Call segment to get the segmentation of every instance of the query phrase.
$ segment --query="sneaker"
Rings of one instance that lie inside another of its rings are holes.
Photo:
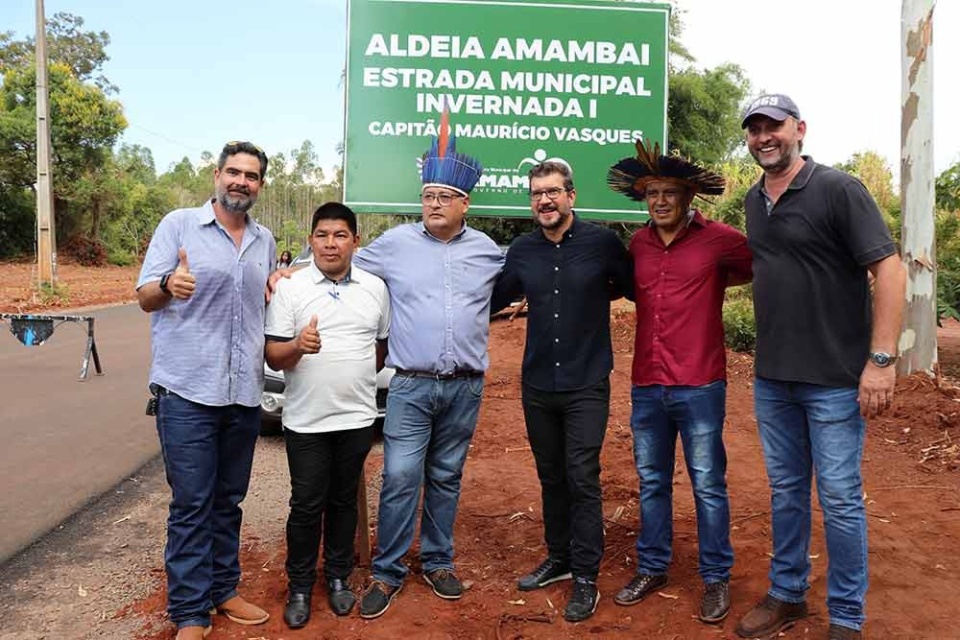
[[[835,624],[830,624],[828,634],[828,640],[859,640],[863,637],[861,631]]]
[[[667,584],[667,574],[662,574],[658,575],[646,574],[640,574],[636,575],[625,587],[618,592],[614,599],[615,603],[619,605],[626,606],[634,605],[640,602],[656,590],[661,588]]]
[[[363,619],[372,619],[381,616],[389,607],[395,597],[403,585],[393,586],[389,585],[379,580],[374,580],[362,597],[360,605],[360,614]]]
[[[599,599],[599,593],[595,583],[583,578],[578,578],[574,581],[573,592],[566,606],[564,613],[564,618],[569,622],[578,622],[583,621],[591,617],[596,610]]]
[[[700,620],[706,623],[718,623],[725,619],[729,613],[730,607],[730,603],[728,581],[719,581],[705,584],[704,592],[701,599],[699,615]]]
[[[546,560],[528,574],[521,577],[518,582],[518,589],[522,591],[527,591],[539,589],[555,582],[572,578],[569,563],[549,557]]]
[[[746,638],[766,637],[791,626],[798,620],[806,617],[808,613],[806,603],[789,603],[773,597],[768,595],[741,619],[734,631],[741,637]]]
[[[441,598],[452,600],[460,599],[463,593],[463,587],[460,581],[451,570],[442,568],[424,573],[424,579],[433,589],[434,593]]]

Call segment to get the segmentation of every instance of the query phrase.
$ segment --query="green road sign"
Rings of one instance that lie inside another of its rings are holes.
[[[587,219],[640,220],[639,205],[606,188],[606,170],[622,157],[635,155],[634,142],[639,136],[666,145],[667,61],[669,5],[599,0],[558,2],[535,0],[349,0],[344,177],[344,201],[360,213],[420,213],[418,163],[436,131],[445,104],[459,151],[480,159],[485,171],[471,198],[470,215],[529,217],[527,172],[543,160],[561,160],[572,166],[577,192],[577,212]]]

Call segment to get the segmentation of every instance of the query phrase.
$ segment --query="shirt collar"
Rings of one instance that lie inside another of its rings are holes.
[[[801,155],[805,162],[803,166],[788,186],[786,190],[799,190],[805,188],[812,176],[816,164],[811,156]],[[761,179],[760,190],[760,195],[766,198],[766,179],[764,175]]]
[[[571,214],[573,221],[571,225],[564,233],[561,239],[561,241],[565,240],[573,236],[578,230],[581,223],[578,217],[573,210]],[[543,229],[538,227],[539,235],[543,240],[554,244],[554,241],[551,240],[544,234]]]
[[[422,221],[416,223],[418,230],[424,235],[432,239],[442,242],[442,241],[431,234]],[[464,220],[459,231],[451,237],[450,242],[460,239],[465,233],[468,227],[467,228],[466,220]]]
[[[316,265],[313,259],[311,259],[310,266],[312,279],[315,284],[319,284],[325,281],[338,285],[347,284],[353,282],[357,282],[353,268],[351,263],[351,265],[344,277],[339,280],[333,280],[327,277]]]
[[[217,223],[216,215],[213,206],[216,197],[212,197],[206,201],[199,211],[197,218],[200,225],[205,225]],[[255,235],[259,235],[259,226],[248,212],[245,216],[245,226],[248,231]]]

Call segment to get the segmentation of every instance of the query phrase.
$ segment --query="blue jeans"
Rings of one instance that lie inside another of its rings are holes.
[[[168,483],[173,494],[169,507],[165,561],[168,585],[168,614],[177,627],[209,624],[209,609],[235,596],[241,573],[239,561],[239,538],[242,515],[240,504],[246,495],[260,423],[260,408],[237,405],[215,407],[198,404],[161,389],[157,417],[157,427]]]
[[[728,581],[734,558],[729,538],[730,512],[725,476],[726,456],[722,435],[725,412],[726,382],[721,380],[702,386],[633,386],[631,426],[634,438],[634,455],[640,482],[641,514],[642,527],[637,541],[638,573],[656,575],[665,574],[672,558],[672,496],[676,440],[679,433],[695,500],[699,546],[699,572],[705,583]]]
[[[424,572],[453,568],[453,528],[460,494],[462,471],[475,429],[483,391],[483,376],[440,380],[396,374],[390,384],[384,427],[384,456],[383,479],[379,505],[377,552],[373,562],[373,578],[393,586],[401,585],[408,571],[401,560],[412,545],[421,484],[423,488],[423,507],[420,528],[420,555]]]
[[[811,529],[811,482],[815,472],[819,499],[823,515],[828,556],[827,601],[831,623],[859,630],[864,620],[864,604],[867,587],[867,537],[865,508],[862,497],[861,463],[865,434],[865,422],[860,414],[856,388],[838,388],[757,378],[755,382],[755,403],[758,426],[772,495],[773,556],[769,574],[771,585],[769,594],[784,601],[797,603],[804,600],[811,565],[809,557]]]

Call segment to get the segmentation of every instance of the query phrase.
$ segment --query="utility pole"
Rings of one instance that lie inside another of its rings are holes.
[[[37,177],[36,187],[37,205],[37,243],[38,265],[38,286],[46,285],[52,287],[56,281],[56,241],[53,208],[53,196],[51,162],[51,139],[49,122],[48,80],[45,19],[43,0],[35,0],[36,8],[36,59]]]
[[[901,119],[901,168],[902,258],[907,270],[906,305],[899,345],[901,356],[897,366],[900,376],[921,370],[933,376],[937,366],[937,302],[935,236],[935,180],[933,160],[933,14],[936,0],[902,0],[901,35],[902,106]]]

